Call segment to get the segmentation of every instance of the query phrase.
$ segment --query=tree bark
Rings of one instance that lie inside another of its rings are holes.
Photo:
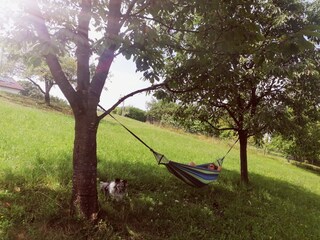
[[[45,102],[46,105],[49,106],[51,105],[50,95],[49,92],[45,92],[44,98]]]
[[[76,43],[77,47],[77,92],[73,87],[68,80],[66,75],[63,71],[57,55],[53,51],[49,51],[45,58],[54,79],[57,84],[70,104],[74,114],[75,122],[75,132],[73,156],[73,181],[71,209],[73,213],[77,212],[85,218],[93,220],[97,219],[98,207],[97,184],[97,157],[96,153],[97,147],[96,139],[98,124],[101,119],[97,115],[97,108],[100,96],[114,58],[114,54],[117,48],[117,41],[122,23],[121,4],[123,0],[109,0],[109,6],[108,19],[106,29],[106,38],[109,44],[100,56],[96,71],[90,83],[89,60],[91,53],[88,35],[90,20],[92,16],[91,10],[92,0],[82,0],[80,5],[81,9],[78,21],[79,25],[77,29],[77,39]],[[29,4],[27,10],[30,15],[30,19],[37,33],[41,44],[53,44],[51,37],[44,18],[36,1],[32,1],[33,4]],[[132,1],[127,13],[131,10],[136,1]]]
[[[45,80],[45,92],[44,94],[45,102],[49,107],[51,103],[50,95],[50,91],[54,83],[53,81],[46,79]]]
[[[248,134],[246,130],[239,130],[238,132],[239,136],[240,148],[240,162],[241,178],[241,182],[247,184],[249,183],[248,173],[247,154],[247,144]]]
[[[75,132],[73,158],[73,173],[72,204],[72,213],[78,213],[88,219],[93,220],[97,218],[98,209],[97,188],[97,157],[96,152],[97,146],[96,139],[98,123],[98,118],[96,112],[96,108],[86,111],[86,113],[75,114]]]

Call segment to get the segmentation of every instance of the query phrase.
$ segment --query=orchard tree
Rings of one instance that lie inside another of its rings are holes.
[[[45,103],[50,106],[50,92],[55,83],[49,68],[45,61],[27,61],[30,59],[26,58],[24,64],[24,68],[21,72],[21,78],[25,78],[35,85],[42,93],[44,96]],[[63,70],[70,84],[74,86],[76,83],[76,62],[69,56],[65,55],[60,58],[60,63]],[[44,83],[44,89],[38,84],[38,80],[39,81]]]
[[[167,89],[173,98],[179,102],[182,108],[194,107],[196,111],[192,114],[218,130],[234,130],[238,136],[240,144],[240,159],[241,181],[248,184],[247,142],[249,137],[272,131],[274,126],[283,125],[286,111],[290,106],[289,102],[301,93],[300,101],[315,106],[319,104],[314,97],[319,88],[319,62],[316,57],[317,53],[313,40],[319,38],[318,27],[308,22],[305,5],[300,1],[291,0],[273,1],[263,1],[252,0],[248,1],[212,1],[204,7],[199,7],[193,22],[199,31],[186,33],[181,40],[181,45],[185,47],[173,53],[167,63],[167,67],[164,76],[167,82]],[[302,96],[309,95],[308,100]]]
[[[181,16],[190,11],[190,5],[194,1],[172,1],[134,0],[117,0],[101,1],[83,0],[79,1],[69,0],[64,1],[56,0],[41,0],[37,1],[24,1],[24,13],[17,14],[20,20],[14,23],[11,29],[16,33],[10,35],[13,41],[20,45],[21,51],[26,51],[44,59],[50,70],[54,81],[59,87],[69,103],[73,111],[75,122],[75,134],[73,154],[73,173],[72,202],[73,210],[90,219],[96,219],[98,211],[97,188],[97,145],[96,138],[99,122],[125,99],[137,93],[148,91],[158,88],[162,84],[155,84],[159,79],[159,71],[163,66],[163,59],[167,54],[162,48],[174,45],[178,42],[173,36],[178,30],[172,29],[170,22],[171,18],[160,18],[161,15]],[[97,109],[102,91],[113,61],[120,53],[128,59],[132,59],[136,63],[137,71],[143,72],[144,77],[153,84],[149,87],[138,90],[123,97],[101,115],[97,115]],[[74,56],[76,64],[76,88],[71,84],[60,59],[66,54]],[[96,59],[96,67],[94,72],[90,74],[90,63]]]
[[[15,44],[9,44],[10,39],[0,39],[1,54],[1,61],[0,71],[1,75],[20,78],[20,79],[27,80],[44,96],[44,100],[47,105],[50,105],[50,92],[55,83],[49,68],[45,61],[32,53],[24,51],[16,47]],[[73,58],[72,58],[66,54],[59,59],[69,81],[72,85],[76,85],[76,63]],[[30,85],[28,83],[26,87],[30,89]],[[44,87],[41,86],[40,82],[44,83]],[[39,95],[40,94],[36,94],[38,99]]]

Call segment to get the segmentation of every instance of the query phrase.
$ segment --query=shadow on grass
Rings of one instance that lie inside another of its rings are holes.
[[[224,169],[218,181],[206,187],[200,189],[192,188],[170,174],[164,166],[157,166],[157,164],[131,164],[124,161],[122,162],[110,161],[105,169],[110,169],[105,172],[100,169],[100,176],[127,178],[129,182],[129,197],[125,211],[116,211],[113,215],[109,203],[103,204],[113,222],[126,227],[138,235],[142,233],[143,239],[165,239],[214,239],[214,237],[222,239],[318,239],[320,232],[318,226],[320,222],[320,195],[310,192],[299,186],[293,185],[287,182],[269,178],[255,174],[250,174],[251,182],[250,186],[244,186],[239,183],[239,173]]]
[[[320,175],[320,167],[315,165],[308,164],[295,161],[290,160],[290,163],[295,166],[310,172],[315,174]]]
[[[152,164],[131,163],[124,161],[100,161],[98,173],[101,179],[126,178],[129,182],[128,197],[120,202],[107,199],[99,192],[99,200],[102,208],[106,213],[106,219],[95,226],[88,225],[84,220],[69,216],[70,183],[71,176],[57,173],[56,180],[60,182],[60,187],[46,186],[41,179],[44,175],[39,176],[40,181],[30,183],[28,177],[9,172],[0,181],[1,190],[0,195],[1,212],[0,225],[0,238],[7,239],[136,239],[318,239],[320,219],[320,196],[307,191],[301,187],[277,180],[254,174],[250,175],[252,183],[248,186],[239,185],[239,173],[224,169],[218,181],[206,187],[199,189],[188,186],[170,174],[163,165],[158,167],[156,163]],[[63,169],[67,163],[63,161],[51,171]]]

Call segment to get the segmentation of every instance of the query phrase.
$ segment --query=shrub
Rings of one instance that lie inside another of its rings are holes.
[[[138,108],[132,107],[130,106],[125,109],[125,112],[124,116],[127,117],[143,122],[145,122],[147,118],[146,113],[146,112]]]

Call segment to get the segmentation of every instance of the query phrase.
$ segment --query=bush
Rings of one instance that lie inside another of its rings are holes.
[[[185,108],[176,103],[165,100],[160,100],[158,101],[154,100],[148,103],[148,109],[149,109],[147,113],[148,119],[151,123],[158,123],[162,125],[181,129],[187,132],[191,133],[202,134],[210,136],[213,136],[218,134],[212,127],[205,123],[200,120],[195,109],[191,106],[192,107]]]
[[[128,107],[125,110],[125,112],[124,116],[127,117],[143,122],[146,122],[147,116],[146,117],[146,112],[138,108],[132,107]]]

